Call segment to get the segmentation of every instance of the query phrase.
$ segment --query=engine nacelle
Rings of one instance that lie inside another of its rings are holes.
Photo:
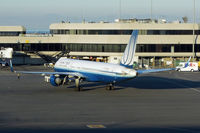
[[[65,78],[57,77],[55,75],[51,75],[50,77],[50,81],[51,85],[55,86],[59,86],[63,83],[63,79]]]
[[[49,81],[51,84],[51,85],[55,86],[59,86],[63,84],[63,82],[66,82],[64,84],[69,84],[74,81],[74,78],[69,78],[68,76],[56,75],[51,75],[49,79]]]

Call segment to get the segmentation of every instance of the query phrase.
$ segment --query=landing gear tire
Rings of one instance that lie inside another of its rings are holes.
[[[80,87],[77,87],[73,90],[78,91],[82,91],[82,87],[78,86]]]
[[[107,85],[106,90],[114,90],[114,84],[111,83]]]
[[[80,85],[80,80],[82,79],[78,78],[76,79],[75,80],[75,84],[76,86],[75,91],[81,91],[82,89],[82,87]]]

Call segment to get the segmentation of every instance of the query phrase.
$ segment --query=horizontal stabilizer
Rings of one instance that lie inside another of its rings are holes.
[[[147,73],[158,72],[165,71],[176,70],[173,68],[169,68],[165,69],[149,69],[141,70],[137,70],[138,75],[139,74],[143,74]]]

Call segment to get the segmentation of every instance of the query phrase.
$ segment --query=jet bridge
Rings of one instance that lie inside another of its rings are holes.
[[[59,58],[64,56],[68,57],[70,52],[71,51],[67,50],[65,51],[61,51],[54,54],[50,55],[45,54],[38,51],[25,51],[26,54],[34,54],[38,56],[44,60],[47,64],[50,63],[55,63]]]

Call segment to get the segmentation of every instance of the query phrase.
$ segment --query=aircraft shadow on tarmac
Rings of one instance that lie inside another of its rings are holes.
[[[155,77],[153,77],[155,76],[146,76],[142,77],[139,77],[135,79],[130,80],[119,83],[118,82],[115,86],[115,90],[119,90],[128,88],[145,89],[178,89],[195,88],[200,88],[200,82],[196,81],[187,80],[174,78]],[[94,89],[105,88],[106,86],[106,84],[104,83],[98,83],[92,82],[94,83],[83,83],[83,91],[96,90]],[[69,87],[67,88],[74,88],[75,86],[73,85]]]
[[[23,129],[18,128],[4,129],[0,129],[0,132],[5,133],[95,133],[112,133],[110,132],[119,133],[134,133],[132,132],[139,133],[199,133],[200,129],[198,126],[188,127],[183,126],[181,127],[164,127],[166,128],[160,127],[140,127],[126,128],[108,129],[105,128],[105,129],[70,129],[41,129],[31,129],[27,128]]]

